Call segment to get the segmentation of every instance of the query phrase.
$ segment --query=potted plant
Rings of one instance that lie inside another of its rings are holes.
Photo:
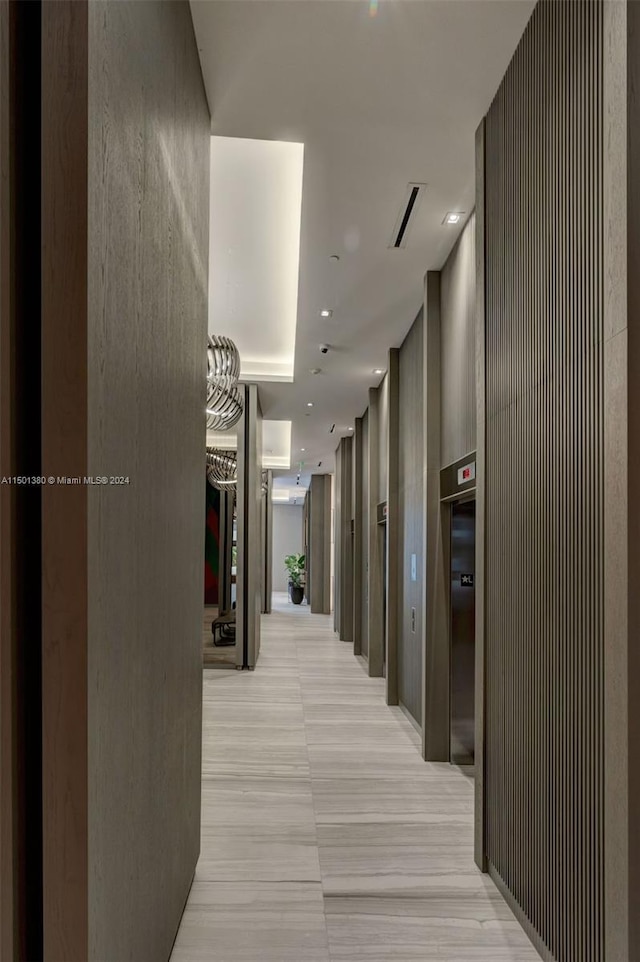
[[[290,596],[293,603],[298,605],[302,603],[304,596],[305,554],[291,554],[286,557],[284,562],[289,575],[289,582]]]

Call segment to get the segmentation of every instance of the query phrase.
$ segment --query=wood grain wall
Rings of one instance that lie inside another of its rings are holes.
[[[201,665],[203,524],[208,222],[209,118],[188,4],[180,2],[62,2],[43,5],[43,88],[47,94],[43,219],[46,295],[43,299],[43,467],[47,474],[123,478],[122,484],[47,486],[43,493],[43,598],[45,842],[45,959],[59,960],[168,958],[198,857],[200,822]]]
[[[168,958],[200,850],[201,642],[204,473],[203,416],[207,313],[209,117],[189,8],[185,2],[98,2],[89,3],[89,173],[88,462],[91,475],[130,476],[130,483],[88,489],[89,864],[89,955],[91,959]]]
[[[366,506],[368,530],[367,585],[368,670],[371,677],[379,677],[383,675],[384,652],[384,630],[385,560],[383,556],[384,532],[378,522],[378,505],[381,500],[386,501],[386,492],[384,498],[379,498],[380,483],[380,446],[383,442],[386,456],[386,436],[382,436],[385,428],[382,419],[381,402],[382,386],[369,389],[368,423],[367,492]]]
[[[88,3],[65,0],[42,6],[42,250],[42,470],[45,477],[83,477],[89,474],[88,443],[88,339],[91,324],[88,303],[88,153]],[[88,488],[84,485],[53,484],[42,488],[42,532],[43,892],[44,959],[83,962],[89,957],[88,882],[89,805],[88,634],[89,581],[88,558]]]
[[[475,308],[475,212],[467,222],[455,246],[441,271],[440,284],[441,334],[440,343],[440,386],[441,394],[440,417],[441,467],[447,466],[475,450],[476,438]]]
[[[262,416],[256,384],[244,384],[244,411],[238,426],[237,542],[237,621],[236,668],[255,667],[259,656],[261,633],[262,583],[264,550],[262,524]]]
[[[423,399],[424,377],[423,352],[423,312],[421,311],[400,348],[399,356],[398,451],[398,692],[399,703],[406,708],[418,725],[422,723],[423,622],[424,499],[423,494],[424,467],[423,460]],[[415,555],[415,580],[412,580],[412,555]]]
[[[442,362],[441,271],[428,271],[425,278],[424,295],[424,329],[423,336],[425,381],[423,403],[423,429],[425,460],[424,510],[425,542],[423,593],[423,609],[425,617],[422,738],[423,758],[432,761],[450,761],[450,551],[449,508],[441,503],[440,471],[442,466],[441,447],[441,414],[443,401]],[[449,353],[453,354],[457,348],[466,351],[466,342],[456,345],[451,339]]]
[[[368,659],[369,653],[369,582],[368,575],[370,564],[369,552],[370,543],[369,491],[370,485],[369,462],[369,408],[364,412],[361,422],[362,443],[359,454],[361,459],[361,476],[360,501],[358,513],[359,520],[361,556],[360,579],[361,583],[360,594],[361,613],[360,618],[360,650],[362,655]]]
[[[375,495],[377,504],[388,499],[388,465],[387,461],[388,453],[389,409],[389,377],[385,375],[378,389],[378,444],[377,448],[378,456],[377,485]]]
[[[362,498],[363,484],[363,418],[355,418],[355,423],[351,451],[352,458],[351,519],[352,537],[351,541],[352,557],[353,622],[352,631],[354,654],[360,655],[362,638],[363,584],[363,523],[362,512],[363,502]]]
[[[485,121],[484,182],[485,296],[484,300],[486,505],[484,597],[486,688],[484,785],[486,849],[489,867],[530,927],[544,954],[561,962],[599,962],[605,958],[603,842],[604,546],[603,248],[605,244],[603,194],[603,56],[603,2],[539,2]]]
[[[309,489],[306,498],[309,514],[309,522],[310,540],[307,551],[307,574],[311,612],[329,614],[331,610],[331,557],[331,475],[312,475]]]
[[[335,567],[336,589],[334,628],[342,641],[353,643],[354,604],[353,593],[353,547],[351,529],[353,494],[353,437],[343,437],[336,451],[335,523]]]

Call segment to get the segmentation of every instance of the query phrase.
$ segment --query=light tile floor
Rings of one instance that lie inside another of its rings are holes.
[[[417,734],[401,711],[384,705],[384,681],[368,678],[349,646],[335,637],[329,617],[310,614],[308,608],[291,606],[284,595],[276,599],[273,615],[262,617],[262,652],[255,672],[204,671],[203,794],[202,848],[196,876],[170,962],[536,962],[539,957],[489,878],[478,871],[473,861],[473,783],[468,776],[446,764],[425,764],[419,756]]]

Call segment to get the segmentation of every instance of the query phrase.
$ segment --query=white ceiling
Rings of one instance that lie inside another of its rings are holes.
[[[491,102],[535,4],[533,0],[379,0],[377,7],[364,0],[192,0],[191,6],[212,118],[213,135],[305,144],[297,331],[293,383],[261,383],[260,400],[266,419],[292,419],[292,462],[304,461],[300,485],[307,486],[310,472],[332,470],[336,443],[368,405],[367,389],[381,380],[372,369],[386,367],[387,348],[400,345],[420,307],[424,272],[441,268],[465,221],[454,228],[441,224],[447,211],[471,211],[474,201],[474,133]],[[389,249],[391,234],[410,181],[428,184],[404,250]],[[281,481],[284,486],[296,487],[296,470]],[[318,312],[325,306],[334,312],[330,319],[321,319]],[[319,352],[321,342],[331,345],[327,356]]]
[[[279,472],[291,466],[291,420],[273,420],[263,419],[262,424],[262,467],[273,469]],[[238,441],[237,428],[235,427],[228,431],[216,431],[206,430],[206,445],[225,450],[237,450]]]

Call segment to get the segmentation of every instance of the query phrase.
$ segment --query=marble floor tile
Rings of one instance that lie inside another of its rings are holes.
[[[255,673],[205,671],[203,690],[203,760],[201,857],[170,962],[481,962],[533,962],[539,957],[491,880],[477,870],[473,860],[473,781],[469,772],[444,764],[423,763],[420,753],[420,735],[401,709],[386,707],[384,679],[368,679],[364,662],[333,634],[331,619],[290,604],[284,596],[275,599],[273,615],[263,617],[261,654]]]
[[[172,955],[172,962],[210,962],[215,959],[231,962],[316,962],[330,962],[321,883],[272,884],[203,882],[198,879],[194,883]]]

